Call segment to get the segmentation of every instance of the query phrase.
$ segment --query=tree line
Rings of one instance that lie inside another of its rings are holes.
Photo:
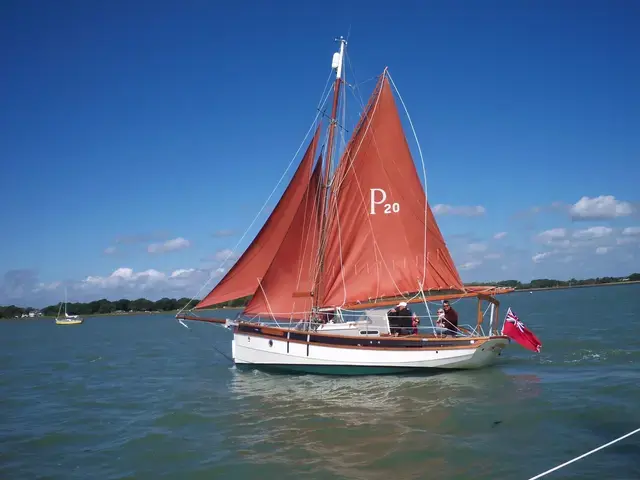
[[[465,285],[471,286],[486,285],[505,287],[511,287],[517,290],[525,290],[545,288],[553,288],[579,286],[596,285],[618,283],[629,281],[640,281],[640,273],[634,273],[626,277],[600,277],[578,280],[574,278],[567,280],[545,279],[535,279],[528,283],[523,283],[517,280],[507,280],[496,282],[476,282]]]
[[[67,303],[67,313],[71,315],[87,315],[122,313],[149,312],[166,312],[178,310],[188,304],[188,308],[192,308],[199,303],[198,299],[192,300],[186,297],[178,299],[166,297],[156,301],[140,298],[135,300],[123,299],[113,301],[102,299],[86,303]],[[38,312],[45,316],[56,316],[60,310],[62,304],[54,304],[39,310],[31,307],[24,308],[13,305],[5,306],[0,306],[0,318],[13,318],[27,315],[31,312]],[[209,308],[240,307],[246,305],[251,296],[236,299],[216,305]]]
[[[67,313],[73,315],[87,315],[121,313],[150,312],[165,312],[179,310],[188,304],[192,309],[200,300],[185,298],[175,299],[166,297],[156,301],[140,298],[135,300],[123,299],[113,301],[102,299],[86,303],[67,303]],[[640,281],[640,273],[634,273],[626,277],[601,277],[579,280],[573,278],[567,281],[551,279],[535,279],[528,283],[523,283],[517,280],[507,280],[496,282],[477,282],[464,284],[468,286],[488,285],[502,287],[512,287],[519,290],[546,288],[554,288],[619,283],[627,281]],[[40,310],[30,307],[24,308],[13,305],[5,306],[0,306],[0,318],[13,318],[39,311],[43,316],[57,316],[61,304],[54,304]],[[246,296],[211,306],[210,308],[238,308],[247,305],[252,296]]]

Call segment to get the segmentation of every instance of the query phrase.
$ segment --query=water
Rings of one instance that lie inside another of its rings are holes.
[[[500,297],[504,307],[509,305],[543,342],[542,355],[533,354],[512,343],[496,367],[473,372],[455,372],[434,376],[327,377],[308,375],[293,376],[236,370],[213,346],[230,355],[230,332],[217,326],[192,322],[188,331],[169,316],[89,317],[82,326],[55,326],[53,320],[0,321],[0,478],[7,479],[192,479],[299,478],[328,479],[525,479],[640,427],[640,285],[510,294]],[[546,477],[552,479],[640,479],[640,435],[627,439]],[[466,318],[473,313],[473,304],[465,299],[455,306]]]

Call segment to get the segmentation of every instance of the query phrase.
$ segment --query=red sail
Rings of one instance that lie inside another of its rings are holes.
[[[311,292],[317,268],[317,258],[319,235],[320,201],[320,174],[323,161],[319,160],[311,177],[308,188],[303,198],[279,249],[254,295],[244,311],[245,315],[255,315],[280,318],[305,318],[311,310],[312,304]]]
[[[422,290],[463,289],[463,285],[431,210],[426,204],[424,192],[407,143],[392,92],[385,73],[379,83],[345,152],[333,181],[334,192],[330,203],[329,220],[322,287],[322,306],[332,306],[386,296],[393,296]],[[427,227],[425,261],[425,206]]]
[[[297,210],[308,186],[320,132],[320,124],[318,124],[315,134],[298,168],[278,203],[260,231],[247,249],[234,265],[213,289],[195,308],[199,309],[209,307],[227,301],[253,294],[258,286],[258,278],[263,277],[279,248]]]

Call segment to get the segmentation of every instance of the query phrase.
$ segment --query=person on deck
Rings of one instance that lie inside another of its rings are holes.
[[[443,300],[443,306],[444,314],[443,325],[447,330],[444,335],[451,335],[455,336],[459,332],[458,325],[458,313],[453,309],[447,300]]]
[[[393,308],[387,313],[391,334],[396,336],[399,334],[411,334],[413,331],[414,321],[418,318],[407,306],[407,302],[400,302],[397,307]]]
[[[414,313],[413,312],[412,319],[412,334],[417,335],[418,333],[418,328],[420,321],[419,317]]]

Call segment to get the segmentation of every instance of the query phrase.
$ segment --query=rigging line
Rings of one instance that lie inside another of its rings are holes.
[[[425,228],[423,238],[423,273],[422,284],[424,284],[426,280],[426,267],[427,259],[426,261],[427,252],[426,248],[427,226],[427,212],[426,189],[425,187],[425,197],[424,220]],[[399,288],[392,276],[388,266],[383,256],[381,250],[379,253],[385,268],[392,279],[392,281],[398,292],[403,298],[406,298]],[[398,90],[389,74],[388,69],[385,69],[384,76],[385,72],[389,78],[401,101],[410,123],[411,121],[408,111],[400,95]],[[423,172],[425,179],[425,186],[426,184],[426,176],[425,167],[418,139],[412,124],[411,124],[413,132],[417,142],[422,162]],[[357,82],[354,69],[353,64],[347,54],[348,63],[355,81]],[[366,109],[361,93],[359,89],[353,89],[358,95],[361,105]],[[377,154],[379,159],[381,159],[374,132],[373,135],[373,139]],[[379,248],[374,237],[374,250],[377,258]],[[380,275],[380,270],[377,268],[378,278]],[[377,112],[375,112],[375,109],[371,117]],[[378,279],[378,289],[380,283]],[[372,117],[369,121],[373,122]],[[376,101],[376,107],[377,105],[377,99]],[[405,241],[406,239],[406,233],[405,235]]]
[[[342,124],[338,122],[335,122],[335,125],[340,131],[344,138],[344,133],[348,133],[350,132],[344,125],[344,121]],[[326,109],[324,110],[318,110],[320,113],[322,118],[327,118],[331,119],[330,115],[326,113]]]
[[[321,98],[317,113],[306,134],[276,185],[249,226],[245,231],[232,250],[229,251],[227,255],[222,261],[218,268],[211,271],[208,279],[205,283],[190,300],[177,312],[177,316],[184,311],[202,292],[210,284],[213,279],[215,274],[224,266],[235,253],[239,246],[260,216],[275,193],[291,167],[305,143],[309,135],[317,121],[320,114],[319,110],[326,102],[331,92],[331,87],[327,92],[327,85],[329,85],[333,72],[333,68],[330,73],[323,91],[323,97]],[[326,97],[324,95],[326,90]]]
[[[211,345],[213,349],[228,360],[233,364],[235,364],[235,361],[229,356],[216,347],[215,345]]]
[[[427,315],[430,321],[433,330],[435,333],[435,326],[433,322],[433,320],[428,304],[428,302],[421,284],[420,287],[420,293],[422,297],[427,313]]]
[[[354,90],[358,89],[359,87],[370,82],[371,81],[376,79],[377,77],[378,76],[373,76],[363,81],[352,84],[348,83],[345,84],[350,88]]]
[[[372,127],[373,119],[377,112],[378,105],[381,95],[384,79],[384,75],[388,73],[385,68],[385,72],[383,72],[379,90],[376,93],[376,99],[374,104],[369,111],[365,120],[366,127],[354,154],[349,153],[349,159],[348,164],[345,168],[345,172],[339,185],[340,189],[348,171],[353,169],[353,178],[356,183],[358,194],[359,192],[364,205],[366,202],[361,183],[354,168],[354,160],[357,156],[369,130],[373,131]],[[381,257],[381,262],[389,276],[400,297],[406,299],[394,278],[374,235],[372,235],[373,248],[376,258]],[[376,297],[379,297],[380,283],[380,270],[376,261],[377,282],[376,289]],[[370,230],[373,234],[373,225],[370,216],[367,216],[367,222]],[[359,134],[360,130],[356,133]]]
[[[339,147],[336,151],[335,160],[332,165],[333,169],[332,175],[336,169],[342,154],[346,146],[347,140],[345,133],[350,133],[345,129],[340,129],[340,138]],[[342,97],[341,113],[341,117],[342,125],[346,125],[347,96],[348,98],[346,86],[345,88],[345,93]],[[343,69],[343,79],[342,83],[346,85],[346,69]]]
[[[347,76],[346,67],[346,61],[348,58],[348,49],[345,48],[344,51],[345,58],[343,62],[342,77],[342,83],[345,87],[345,93],[342,97],[342,121],[343,125],[346,125],[346,120],[347,96],[347,90],[346,86],[348,85],[346,81]],[[345,136],[345,132],[340,131],[340,147],[336,153],[336,159],[334,169],[334,173],[336,169],[342,154],[343,153],[347,143],[347,140]],[[346,38],[346,45],[350,44],[349,43],[352,25],[350,23],[349,25]]]
[[[212,348],[217,352],[228,360],[233,364],[235,363],[233,359],[220,350],[214,345],[212,345]],[[189,330],[191,330],[190,327],[185,324],[182,320],[183,319],[179,319],[179,323],[183,326]]]
[[[353,168],[353,160],[357,155],[363,143],[365,137],[371,125],[371,120],[377,109],[378,102],[380,97],[378,92],[374,103],[368,111],[361,114],[361,121],[363,121],[362,117],[366,112],[368,119],[364,119],[364,123],[367,123],[364,133],[353,154],[352,154],[350,149],[348,157],[348,164],[344,166],[343,173],[339,179],[335,187],[335,194],[337,199],[337,193],[341,188],[348,171]],[[363,125],[361,124],[356,129],[353,134],[359,133]]]
[[[308,278],[315,278],[314,267],[314,262],[311,261],[308,269],[304,269],[304,261],[308,252],[317,252],[316,244],[317,236],[317,228],[319,221],[318,214],[322,196],[318,180],[318,186],[312,199],[310,199],[309,191],[310,185],[307,186],[305,205],[305,213],[310,200],[313,206],[313,212],[309,220],[306,216],[303,220],[303,234],[305,238],[301,241],[302,249],[298,257],[298,263],[299,265],[296,284],[296,290],[299,290],[301,286],[303,271],[306,270]],[[320,154],[317,158],[320,162],[324,157],[324,147],[322,147]],[[297,308],[295,299],[293,305],[293,309]],[[289,323],[292,324],[292,316]]]
[[[346,305],[347,297],[348,293],[347,293],[345,272],[343,267],[344,263],[343,247],[342,240],[342,232],[339,212],[336,202],[335,209],[335,215],[338,232],[338,241],[340,264],[340,271],[343,289],[343,300],[342,305]]]
[[[273,313],[269,302],[265,291],[262,285],[261,280],[262,279],[258,278],[258,283],[261,290],[264,296],[268,311],[276,325],[279,326],[279,324]]]
[[[588,456],[596,452],[614,444],[620,441],[637,433],[640,433],[640,428],[635,430],[613,440],[592,450],[570,460],[533,477],[528,480],[536,480],[551,473],[579,460]]]
[[[423,262],[423,284],[425,283],[427,274],[426,275],[427,265],[427,241],[428,227],[427,223],[428,215],[428,205],[427,184],[426,167],[419,140],[409,113],[404,101],[398,89],[389,72],[387,70],[387,75],[393,87],[397,94],[404,109],[416,142],[421,162],[424,181],[424,191],[425,193],[424,198],[425,202],[424,215],[425,230],[424,235]]]

